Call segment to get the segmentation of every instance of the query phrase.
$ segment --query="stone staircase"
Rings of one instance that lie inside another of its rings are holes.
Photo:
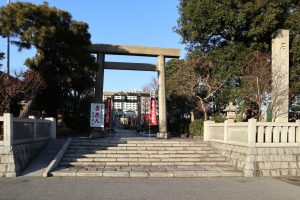
[[[147,139],[108,140],[74,139],[73,140],[56,170],[52,172],[52,176],[94,176],[117,177],[210,177],[233,176],[243,176],[243,174],[231,167],[227,159],[215,150],[211,145],[200,140],[174,139],[167,140]]]

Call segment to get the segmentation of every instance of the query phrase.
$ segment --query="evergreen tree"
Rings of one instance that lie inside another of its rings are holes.
[[[175,30],[182,38],[182,43],[186,44],[191,55],[195,51],[201,51],[218,65],[218,70],[215,71],[215,75],[226,74],[230,74],[231,78],[218,94],[214,99],[222,100],[218,96],[226,90],[228,96],[236,97],[240,93],[239,87],[246,87],[244,77],[246,71],[251,72],[252,68],[249,64],[249,60],[256,60],[252,57],[255,51],[256,56],[261,57],[271,53],[271,41],[273,34],[279,29],[290,29],[290,94],[291,102],[298,98],[300,91],[300,85],[299,81],[300,75],[300,39],[299,35],[300,31],[300,2],[297,0],[260,0],[256,1],[252,0],[226,0],[222,1],[214,0],[180,0],[179,9],[180,16],[178,20],[178,24]],[[265,66],[255,66],[257,74],[265,70],[258,69]],[[224,104],[229,102],[222,102]]]
[[[11,36],[12,43],[18,46],[19,50],[34,48],[36,49],[36,55],[32,58],[28,58],[25,63],[29,68],[38,71],[45,81],[46,87],[41,94],[39,94],[36,100],[36,107],[40,110],[45,110],[48,115],[56,116],[57,112],[64,113],[69,116],[79,115],[78,111],[81,99],[86,95],[90,93],[93,86],[94,86],[95,60],[88,50],[90,43],[90,35],[88,31],[88,24],[72,20],[71,14],[65,11],[50,6],[46,3],[40,5],[36,5],[31,3],[17,2],[0,8],[0,35],[3,37]]]

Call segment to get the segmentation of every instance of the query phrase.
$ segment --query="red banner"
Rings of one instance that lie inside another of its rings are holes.
[[[157,123],[156,108],[156,100],[155,98],[151,98],[150,109],[150,125],[158,125]]]
[[[111,97],[108,97],[105,103],[105,127],[110,127],[111,117],[111,109],[112,101]]]

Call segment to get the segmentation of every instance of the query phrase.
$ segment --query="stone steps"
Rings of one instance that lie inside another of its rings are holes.
[[[72,144],[82,144],[80,143],[87,144],[114,144],[118,145],[119,144],[205,144],[207,143],[201,140],[196,140],[190,139],[192,140],[184,139],[186,140],[180,139],[165,140],[149,139],[139,139],[133,140],[135,139],[128,140],[124,139],[118,140],[111,140],[93,139],[94,140],[88,139],[73,139],[72,142]]]
[[[87,154],[87,153],[100,154],[207,154],[215,152],[214,150],[152,150],[154,149],[148,150],[150,149],[142,150],[118,150],[120,149],[115,150],[109,149],[110,150],[103,149],[105,150],[94,149],[96,150],[86,149],[68,149],[68,153],[74,153],[78,154],[82,153]]]
[[[71,146],[70,145],[69,150],[95,150],[93,151],[100,150],[117,150],[115,151],[124,150],[130,150],[141,151],[145,150],[154,151],[210,151],[214,149],[211,147],[97,147],[89,146],[91,147],[85,146]]]
[[[132,140],[116,140],[108,141],[80,139],[74,139],[59,164],[59,169],[53,172],[52,175],[57,176],[99,176],[122,177],[203,177],[226,176],[239,176],[243,174],[236,171],[231,167],[227,159],[216,151],[210,144],[199,140],[158,140],[154,139]],[[227,171],[219,169],[228,169]]]
[[[116,154],[118,153],[110,154],[106,154],[102,153],[96,154],[98,153],[85,154],[84,152],[82,153],[67,152],[65,155],[65,157],[70,158],[108,158],[115,157],[113,158],[120,157],[124,158],[128,157],[145,158],[215,158],[222,157],[223,159],[223,156],[212,151],[212,152],[205,153],[191,154]]]
[[[120,157],[115,158],[111,157],[101,158],[65,158],[67,157],[63,158],[61,162],[173,162],[171,163],[178,162],[210,162],[227,161],[226,158],[222,157],[214,158],[138,158],[134,157],[130,158],[129,157],[123,158],[118,158]]]
[[[85,168],[67,167],[61,167],[52,173],[53,176],[58,176],[62,177],[67,176],[75,176],[82,177],[80,176],[97,177],[112,177],[135,178],[175,178],[186,177],[190,178],[225,177],[239,177],[243,176],[243,173],[237,171],[230,167],[224,167],[220,168],[212,167],[203,167],[199,166],[195,167],[183,166],[172,166],[164,167],[158,166],[144,167],[137,166],[135,167],[99,167],[95,168],[91,167]]]
[[[140,147],[184,147],[207,147],[207,144],[199,143],[201,144],[173,144],[169,143],[165,144],[91,144],[85,144],[79,143],[81,144],[75,144],[73,143],[69,146],[72,147],[72,146],[79,147],[137,147],[135,148]]]
[[[231,165],[227,162],[213,162],[209,161],[205,162],[160,162],[124,162],[119,161],[115,162],[62,162],[61,161],[60,166],[65,166],[84,167],[89,167],[108,166],[229,166]]]
[[[192,147],[191,149],[187,148],[167,148],[169,147],[163,148],[162,147],[156,148],[151,147],[145,148],[134,148],[130,147],[124,148],[117,147],[119,148],[96,148],[90,147],[86,148],[78,147],[79,148],[74,147],[70,147],[69,146],[68,151],[83,151],[102,152],[106,153],[113,152],[126,152],[124,151],[133,152],[147,152],[151,153],[156,152],[170,152],[168,153],[174,152],[178,153],[179,152],[186,151],[189,153],[194,153],[203,152],[203,153],[215,151],[215,149],[211,147],[204,147],[193,149]]]
[[[105,154],[109,155],[116,154],[125,156],[124,155],[124,154],[129,155],[176,155],[180,156],[189,155],[202,155],[217,154],[217,152],[213,150],[209,151],[191,151],[187,150],[171,151],[164,151],[144,150],[138,150],[140,151],[132,150],[77,150],[71,149],[73,150],[68,149],[66,153],[68,155],[85,155],[92,154],[96,155]]]

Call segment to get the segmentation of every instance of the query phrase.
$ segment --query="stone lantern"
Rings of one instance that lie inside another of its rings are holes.
[[[226,107],[224,111],[226,112],[226,118],[228,121],[229,122],[234,122],[234,121],[236,118],[236,113],[238,110],[233,104],[231,101],[227,107]]]

